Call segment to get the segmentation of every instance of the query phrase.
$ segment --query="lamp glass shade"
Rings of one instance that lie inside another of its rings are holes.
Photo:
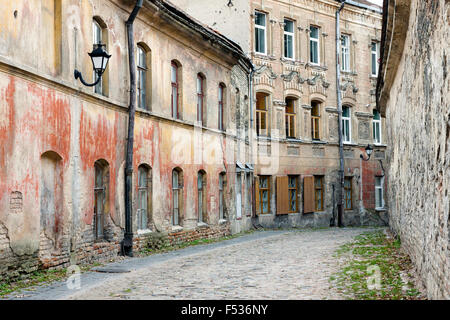
[[[94,70],[98,73],[102,74],[105,70],[111,55],[108,55],[106,51],[104,49],[105,45],[101,44],[98,44],[94,45],[94,50],[88,55],[91,57],[93,65]]]
[[[373,150],[371,146],[369,144],[365,149],[368,156],[370,156]]]
[[[104,70],[103,66],[103,62],[104,58],[100,56],[96,56],[91,58],[92,60],[94,70],[98,71],[102,71]]]

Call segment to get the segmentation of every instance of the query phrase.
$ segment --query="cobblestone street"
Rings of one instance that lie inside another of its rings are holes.
[[[16,293],[5,299],[72,299],[76,300],[87,299],[341,299],[340,295],[329,286],[329,276],[338,269],[338,261],[333,255],[340,245],[351,241],[355,236],[373,229],[361,228],[332,228],[316,230],[265,231],[256,232],[233,239],[206,245],[200,245],[161,254],[157,254],[142,258],[129,258],[122,261],[108,264],[104,268],[128,270],[128,273],[112,273],[90,272],[81,275],[80,289],[69,289],[65,281]]]
[[[138,269],[130,273],[123,274],[110,281],[105,281],[93,287],[82,287],[80,291],[67,297],[69,299],[339,299],[339,295],[329,288],[329,277],[336,269],[336,259],[332,256],[337,248],[365,230],[352,228],[350,229],[328,229],[312,231],[264,232],[242,237],[236,243],[226,241],[217,246],[211,245],[197,247],[192,254],[176,257]]]

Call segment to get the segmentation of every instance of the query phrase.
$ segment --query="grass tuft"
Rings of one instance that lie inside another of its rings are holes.
[[[401,244],[400,239],[388,239],[382,229],[377,231],[367,232],[357,236],[353,242],[342,245],[335,253],[336,258],[344,258],[344,263],[339,271],[330,277],[330,282],[333,287],[347,299],[372,300],[415,300],[424,299],[422,294],[415,288],[413,283],[404,279],[412,267],[411,261],[407,255],[401,251]],[[369,280],[379,278],[379,286],[373,286],[378,282]]]

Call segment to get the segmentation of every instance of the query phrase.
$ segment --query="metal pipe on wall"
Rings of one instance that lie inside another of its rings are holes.
[[[126,155],[125,178],[125,232],[121,247],[122,254],[128,256],[133,256],[133,249],[132,212],[132,183],[133,161],[134,128],[136,104],[136,64],[134,50],[134,40],[133,25],[136,17],[143,4],[143,0],[137,0],[135,6],[126,23],[127,34],[128,38],[129,71],[130,73],[130,99],[129,110],[128,133]]]
[[[337,101],[338,119],[339,141],[339,157],[340,161],[339,180],[340,189],[338,205],[338,227],[344,227],[343,220],[344,194],[344,167],[343,144],[343,139],[342,116],[342,106],[340,84],[340,19],[340,13],[344,6],[347,1],[343,0],[339,8],[336,12],[336,83]]]

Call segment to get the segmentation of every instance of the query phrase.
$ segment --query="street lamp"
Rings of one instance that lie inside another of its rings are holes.
[[[103,44],[94,44],[94,48],[92,52],[87,54],[91,57],[94,72],[97,74],[98,78],[94,83],[90,84],[86,83],[83,78],[80,72],[76,68],[74,72],[75,80],[79,78],[82,83],[86,86],[92,87],[98,84],[107,66],[110,56],[104,49],[106,46]]]
[[[365,149],[366,153],[368,157],[369,158],[365,159],[364,158],[363,154],[360,154],[360,158],[364,161],[369,161],[370,159],[371,154],[372,154],[373,149],[370,145],[366,145],[368,146]]]

